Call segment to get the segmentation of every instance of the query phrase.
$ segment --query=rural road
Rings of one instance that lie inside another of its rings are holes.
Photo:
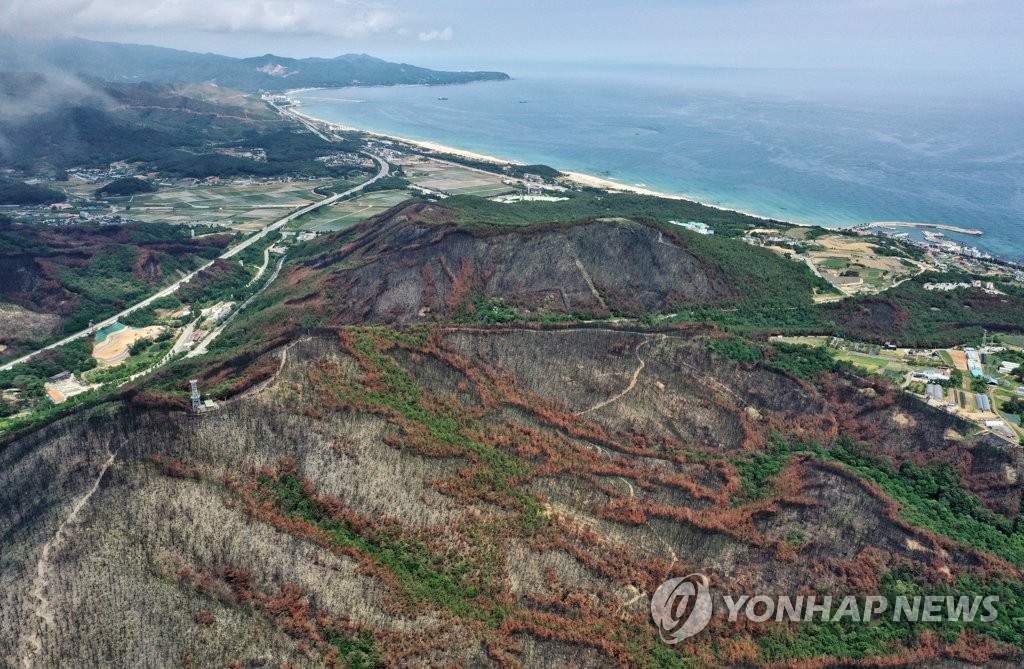
[[[226,251],[216,259],[207,263],[198,269],[141,301],[97,323],[92,327],[80,331],[0,366],[0,371],[5,371],[30,360],[44,351],[58,348],[81,338],[89,336],[96,331],[113,324],[123,317],[137,310],[148,306],[157,300],[174,293],[184,284],[213,265],[218,260],[226,260],[240,253],[268,235],[282,228],[295,219],[322,207],[330,205],[365,188],[389,175],[390,166],[387,161],[373,154],[364,153],[381,165],[378,173],[371,179],[350,189],[301,208],[269,225]]]
[[[281,270],[285,261],[285,257],[283,255],[279,260],[273,273],[260,289],[248,298],[232,312],[228,318],[210,333],[193,349],[184,356],[190,358],[207,353],[208,345],[221,334],[242,310],[268,287],[275,281]]]
[[[258,282],[265,272],[269,264],[270,260],[269,256],[271,247],[266,247],[264,250],[264,259],[262,265],[258,268],[257,272],[253,277],[246,285],[247,288]]]

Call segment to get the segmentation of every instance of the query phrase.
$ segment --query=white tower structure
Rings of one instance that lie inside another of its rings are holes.
[[[194,379],[190,380],[192,408],[193,412],[199,413],[202,409],[201,395],[198,386],[198,381]]]

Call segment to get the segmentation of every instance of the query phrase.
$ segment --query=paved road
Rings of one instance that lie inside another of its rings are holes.
[[[198,356],[206,353],[210,344],[230,325],[238,314],[247,307],[250,303],[273,283],[279,275],[285,261],[285,257],[283,255],[279,260],[272,274],[259,290],[248,298],[232,312],[228,318],[210,333],[193,349],[187,353],[184,357],[189,358]]]
[[[95,331],[108,326],[137,310],[148,306],[157,300],[174,293],[184,284],[214,264],[215,260],[210,262],[147,298],[95,324],[93,328],[85,329],[0,366],[0,371],[6,371],[31,359],[43,351],[55,349],[84,337],[91,336]],[[369,180],[350,189],[304,207],[282,218],[224,252],[218,259],[228,259],[240,253],[271,233],[279,230],[297,218],[317,209],[334,203],[343,198],[355,193],[389,175],[390,165],[383,159],[375,155],[365,153],[380,165],[377,175]]]

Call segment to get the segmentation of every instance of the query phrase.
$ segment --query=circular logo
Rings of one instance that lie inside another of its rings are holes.
[[[713,610],[713,602],[708,588],[709,580],[702,574],[693,574],[686,576],[667,580],[658,587],[651,599],[651,615],[658,628],[662,640],[669,644],[675,644],[702,631],[710,621]]]

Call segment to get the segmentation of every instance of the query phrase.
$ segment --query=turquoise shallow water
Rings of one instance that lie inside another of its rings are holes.
[[[111,325],[96,332],[95,337],[96,343],[103,343],[110,335],[125,329],[127,326],[118,322]]]
[[[384,87],[307,91],[295,95],[308,115],[372,131],[439,143],[519,161],[545,163],[561,169],[579,171],[785,220],[844,227],[872,221],[916,221],[983,229],[986,235],[962,240],[1008,259],[1024,258],[1024,93],[996,78],[855,73],[667,68],[636,70],[623,68],[612,71],[532,71],[507,82],[490,82],[440,88]]]

